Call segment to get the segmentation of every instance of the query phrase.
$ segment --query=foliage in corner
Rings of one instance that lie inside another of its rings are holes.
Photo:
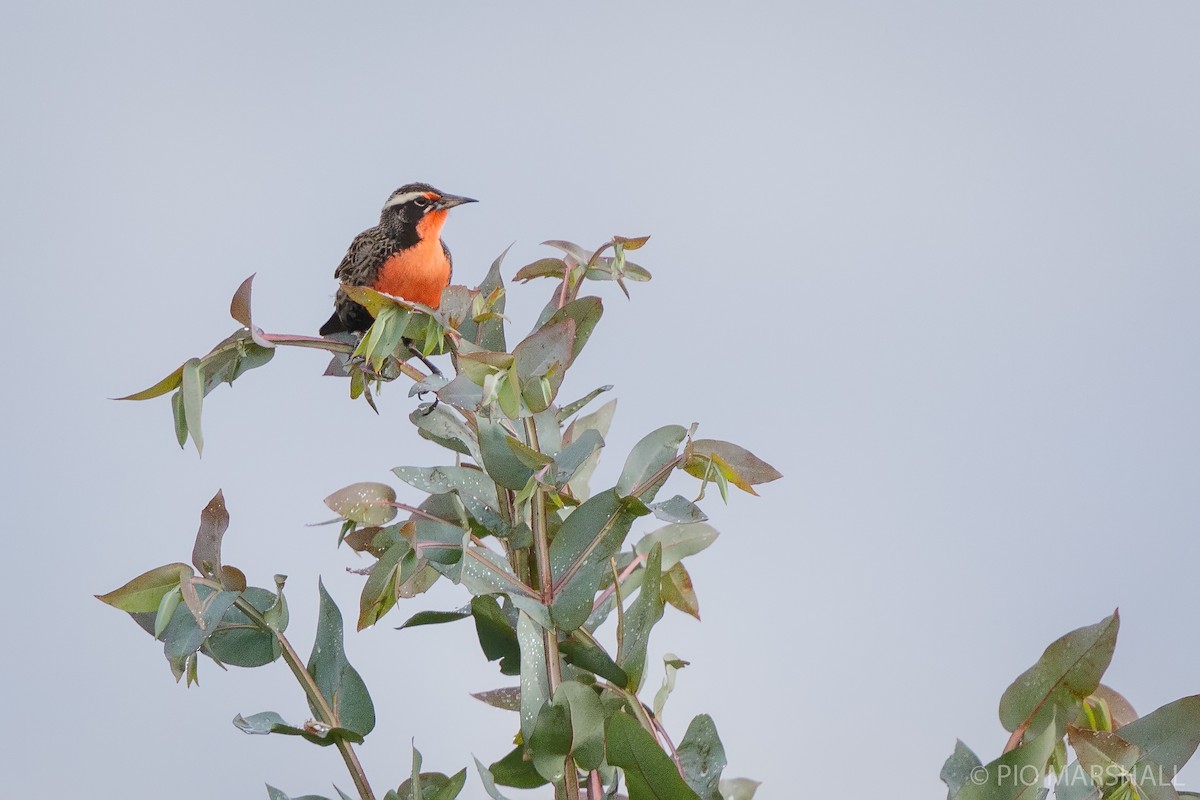
[[[1035,664],[1016,678],[1002,696],[999,709],[1000,721],[1011,735],[1002,755],[985,765],[961,740],[943,766],[940,776],[949,788],[948,800],[1031,800],[1052,795],[1058,800],[1173,800],[1200,795],[1175,789],[1176,776],[1200,746],[1200,694],[1182,698],[1140,717],[1124,697],[1101,682],[1115,650],[1120,620],[1116,611],[1098,622],[1070,632],[1049,645]]]
[[[351,398],[364,398],[374,409],[381,386],[403,375],[412,381],[410,394],[431,398],[408,416],[418,435],[446,449],[443,464],[396,466],[397,486],[370,479],[335,491],[324,500],[341,521],[337,541],[370,558],[354,623],[359,630],[378,624],[399,604],[445,579],[466,590],[462,608],[411,615],[398,629],[471,619],[483,656],[512,680],[476,698],[512,713],[516,747],[476,766],[486,793],[502,799],[500,787],[533,788],[551,784],[556,798],[616,798],[622,786],[632,800],[728,800],[752,797],[756,782],[722,777],[726,752],[711,717],[698,715],[675,747],[660,716],[685,660],[666,657],[663,683],[650,705],[639,696],[652,669],[647,657],[650,634],[669,606],[698,619],[700,601],[684,563],[718,538],[700,505],[711,486],[727,501],[731,486],[749,494],[781,474],[736,443],[695,436],[696,425],[667,424],[647,434],[628,452],[615,486],[590,486],[615,410],[615,400],[591,407],[611,386],[599,387],[574,400],[560,397],[566,375],[589,341],[604,312],[600,297],[580,294],[589,281],[614,282],[628,298],[630,282],[650,280],[649,272],[625,257],[647,239],[615,237],[593,251],[565,241],[546,242],[560,253],[518,269],[516,281],[549,280],[554,290],[528,334],[518,340],[508,328],[500,256],[477,288],[448,287],[437,310],[362,288],[343,287],[376,318],[362,338],[271,335],[254,325],[250,278],[237,290],[229,311],[242,328],[204,356],[190,359],[163,380],[123,399],[143,400],[171,393],[176,440],[203,448],[201,409],[212,389],[268,362],[280,346],[314,347],[333,354],[326,374],[348,378]],[[162,644],[175,678],[196,683],[201,654],[222,665],[256,667],[282,658],[306,695],[311,718],[289,721],[272,710],[234,718],[244,733],[294,736],[339,750],[361,800],[376,798],[353,749],[375,726],[375,709],[366,686],[345,655],[342,612],[320,584],[317,640],[306,662],[286,638],[288,616],[282,575],[272,589],[249,587],[244,573],[221,559],[221,541],[230,521],[220,492],[203,511],[191,561],[154,568],[99,599],[127,613]],[[403,783],[382,797],[453,800],[465,786],[466,773],[423,772],[416,749]],[[427,375],[410,364],[411,344],[424,355],[449,354],[453,376]],[[269,798],[286,800],[287,794],[269,785]],[[683,483],[667,497],[666,487],[677,477]]]

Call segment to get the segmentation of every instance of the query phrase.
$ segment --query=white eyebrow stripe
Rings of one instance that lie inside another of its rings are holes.
[[[415,199],[426,196],[427,192],[423,191],[412,191],[390,198],[385,204],[383,208],[385,209],[407,203]]]

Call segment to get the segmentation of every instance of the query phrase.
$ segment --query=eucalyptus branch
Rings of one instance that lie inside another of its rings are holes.
[[[542,602],[548,607],[554,602],[554,589],[549,550],[548,527],[545,490],[539,483],[533,493],[530,516],[533,532],[534,550]],[[552,697],[563,681],[557,629],[551,628],[542,630],[550,697]],[[579,800],[579,789],[577,771],[573,758],[568,755],[565,760],[562,791],[556,786],[556,795],[567,800]],[[524,419],[525,432],[529,446],[536,450],[540,450],[535,421],[531,416]]]
[[[331,727],[339,725],[335,715],[300,656],[283,633],[269,623],[258,609],[241,595],[234,602],[235,607],[260,629],[272,635],[281,647],[282,657],[304,691],[312,707],[316,710],[320,722]],[[375,796],[352,744],[339,736],[335,744],[343,759],[362,800],[375,800]]]
[[[121,399],[144,400],[171,394],[175,440],[203,447],[201,420],[204,399],[214,387],[270,362],[277,347],[320,349],[334,357],[333,374],[348,374],[351,398],[364,397],[375,409],[372,388],[405,375],[423,389],[440,384],[406,359],[427,351],[449,353],[458,391],[435,416],[411,415],[421,435],[454,453],[438,467],[398,466],[394,475],[433,500],[398,499],[394,486],[362,480],[325,498],[342,522],[341,539],[357,529],[375,563],[365,570],[357,628],[375,625],[404,597],[427,591],[439,578],[449,578],[474,595],[468,611],[419,612],[400,627],[437,624],[473,616],[483,654],[511,676],[516,655],[525,661],[516,695],[524,738],[516,750],[480,771],[486,787],[553,784],[555,800],[602,800],[605,789],[599,766],[609,763],[646,797],[712,798],[719,776],[689,763],[686,775],[675,746],[655,713],[629,687],[643,685],[651,630],[662,617],[664,597],[659,547],[643,555],[627,541],[659,488],[693,457],[710,461],[702,480],[743,489],[781,476],[740,445],[713,439],[691,441],[679,452],[681,426],[671,424],[649,433],[633,447],[614,489],[592,492],[589,482],[612,417],[612,403],[590,414],[575,414],[611,386],[603,386],[566,405],[557,393],[605,309],[601,297],[581,295],[586,281],[615,281],[628,298],[627,281],[648,281],[650,273],[623,258],[647,239],[615,236],[593,251],[563,240],[546,243],[566,252],[565,258],[542,259],[518,271],[515,279],[560,278],[533,333],[510,345],[501,301],[506,291],[498,259],[477,288],[456,287],[443,296],[440,311],[358,287],[342,287],[377,317],[362,340],[265,333],[252,321],[250,277],[236,291],[229,312],[243,327],[202,357],[189,359],[157,384]],[[260,611],[269,598],[220,557],[220,543],[230,521],[220,492],[203,511],[191,561],[203,576],[181,561],[156,567],[99,599],[130,614],[165,643],[170,668],[194,678],[197,653],[244,666],[264,666],[282,658],[308,698],[312,718],[300,730],[271,711],[237,723],[246,732],[310,735],[322,726],[342,729],[320,744],[336,744],[362,800],[376,800],[352,744],[375,729],[375,707],[359,675],[346,661],[342,612],[322,584],[317,641],[306,663],[282,633],[282,606]],[[685,528],[703,513],[684,498],[674,498],[658,516],[678,523],[645,535],[693,555],[716,538],[710,528]],[[420,771],[420,753],[413,750],[413,776],[396,793],[454,800],[465,786],[465,770],[452,777]],[[706,765],[724,761],[711,719],[697,717],[681,747],[714,755]],[[586,624],[615,604],[615,660]],[[512,687],[485,693],[497,705],[513,706]],[[645,577],[641,593],[626,606],[633,577],[640,568]],[[564,561],[557,571],[551,561],[551,545]],[[682,608],[697,604],[688,586]],[[433,318],[410,329],[416,313]],[[200,582],[211,589],[202,601],[195,588]],[[393,524],[396,509],[410,516]],[[409,346],[405,334],[425,346]],[[524,609],[514,624],[513,607]]]

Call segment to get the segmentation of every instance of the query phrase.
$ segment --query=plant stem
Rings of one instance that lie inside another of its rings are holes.
[[[338,724],[335,716],[325,697],[321,693],[303,661],[282,632],[271,626],[258,610],[243,597],[239,595],[234,605],[253,623],[262,630],[272,635],[280,645],[283,659],[303,689],[320,722],[332,727]],[[364,771],[351,743],[339,737],[336,744],[362,800],[376,800]]]
[[[536,565],[542,602],[549,608],[554,600],[553,576],[550,562],[546,500],[544,490],[539,484],[533,494],[530,514]],[[542,631],[550,697],[552,697],[563,679],[562,675],[557,628],[550,628]],[[563,784],[555,787],[556,798],[560,800],[579,800],[579,785],[575,763],[569,755],[565,762]],[[535,422],[531,416],[524,419],[524,427],[529,447],[540,451]]]

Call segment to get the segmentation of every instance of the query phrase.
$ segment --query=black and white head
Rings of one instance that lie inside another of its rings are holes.
[[[465,203],[477,202],[471,198],[449,194],[441,191],[426,183],[409,183],[395,190],[384,204],[381,214],[381,224],[388,226],[400,226],[412,229],[430,214],[442,219],[449,209]]]

